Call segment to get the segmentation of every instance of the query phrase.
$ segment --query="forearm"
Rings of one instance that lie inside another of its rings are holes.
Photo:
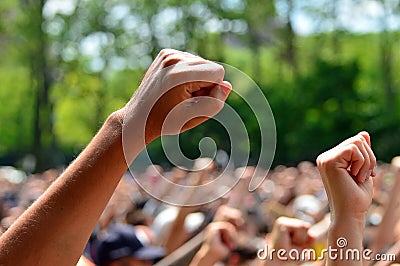
[[[49,188],[22,216],[1,238],[0,245],[0,264],[13,265],[71,265],[77,262],[88,239],[97,221],[113,192],[121,177],[127,169],[122,146],[122,113],[114,113],[107,120],[96,136],[81,154]]]
[[[400,171],[397,169],[395,183],[390,193],[389,200],[384,213],[382,221],[379,225],[373,242],[371,248],[375,254],[380,252],[394,241],[393,227],[395,228],[400,216]]]
[[[163,244],[163,245],[167,251],[167,254],[169,254],[176,250],[178,248],[187,240],[188,236],[188,232],[187,232],[184,227],[186,216],[191,212],[187,210],[193,209],[189,207],[180,207],[177,216],[172,224],[171,228],[170,228],[164,243]]]
[[[215,260],[214,256],[210,255],[210,247],[208,247],[202,246],[198,252],[195,255],[189,266],[212,266],[219,260]]]
[[[363,259],[362,257],[363,247],[362,243],[363,239],[363,234],[365,223],[365,215],[359,215],[361,216],[356,218],[346,215],[339,217],[332,217],[332,221],[331,226],[328,233],[328,247],[333,250],[332,254],[327,253],[325,254],[327,259],[327,264],[332,266],[337,265],[363,265]],[[353,258],[351,254],[348,250],[350,249],[355,250],[360,256],[359,260],[357,257]],[[342,251],[343,257],[340,256]],[[334,250],[338,250],[336,252]]]

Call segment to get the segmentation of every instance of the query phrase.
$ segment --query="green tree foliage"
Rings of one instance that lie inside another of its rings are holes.
[[[190,51],[212,60],[220,61],[235,66],[253,78],[267,97],[274,113],[277,127],[278,142],[275,164],[295,163],[301,160],[313,160],[321,150],[360,130],[369,130],[374,138],[374,146],[380,159],[387,160],[399,153],[400,147],[400,114],[399,79],[396,73],[400,70],[398,33],[390,23],[399,13],[399,1],[374,1],[381,12],[377,33],[357,34],[348,30],[339,18],[343,9],[340,1],[275,0],[271,1],[227,0],[206,0],[166,1],[144,0],[131,1],[121,0],[44,0],[40,1],[24,0],[17,1],[3,0],[0,4],[0,149],[0,163],[15,163],[27,153],[36,154],[40,168],[52,167],[58,163],[65,163],[62,154],[69,158],[77,154],[93,136],[109,113],[123,106],[137,88],[146,69],[159,50],[166,47]],[[213,138],[221,149],[230,150],[227,131],[213,120],[182,135],[179,140],[184,153],[192,159],[199,155],[198,143],[205,135]],[[258,123],[247,105],[238,95],[232,94],[228,100],[245,122],[250,138],[252,162],[256,160],[260,149]],[[304,36],[295,33],[296,20],[299,10],[315,21],[312,34]],[[157,162],[168,164],[160,144],[157,140],[150,148],[152,158]],[[361,6],[369,1],[347,1]]]

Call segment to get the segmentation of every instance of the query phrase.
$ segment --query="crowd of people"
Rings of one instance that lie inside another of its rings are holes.
[[[249,192],[249,181],[260,170],[248,165],[229,172],[224,180],[238,179],[236,186],[222,197],[200,205],[190,206],[183,204],[172,206],[149,196],[134,179],[143,181],[159,199],[179,198],[183,203],[192,199],[215,198],[223,186],[215,186],[204,193],[199,188],[215,179],[222,171],[211,159],[199,158],[190,172],[178,168],[166,169],[152,165],[143,173],[127,174],[128,166],[150,142],[164,134],[179,134],[200,124],[220,111],[232,88],[230,83],[224,80],[223,66],[188,53],[167,49],[160,52],[148,70],[135,94],[125,106],[110,115],[94,138],[76,159],[63,171],[52,170],[31,176],[22,184],[15,184],[5,171],[1,171],[2,215],[1,225],[3,232],[0,238],[0,265],[177,265],[203,266],[222,265],[270,265],[293,264],[359,265],[368,264],[388,265],[395,262],[400,248],[398,218],[399,214],[400,164],[396,157],[391,165],[377,165],[369,134],[363,131],[319,155],[315,163],[304,162],[295,167],[279,166],[272,170],[257,190]],[[161,183],[161,174],[171,181],[184,186],[172,188]],[[319,257],[296,257],[295,254],[305,250],[312,251]],[[345,252],[345,256],[337,257],[338,250]],[[357,257],[357,252],[364,252],[362,257]],[[188,184],[195,189],[185,190]]]
[[[255,168],[250,166],[239,168],[231,172],[232,179],[239,179],[238,184],[224,197],[208,204],[191,207],[172,206],[152,197],[142,189],[129,172],[125,173],[100,218],[85,249],[84,256],[97,265],[106,265],[112,260],[117,261],[135,254],[136,259],[162,263],[167,260],[170,265],[189,265],[204,242],[222,228],[231,228],[236,234],[229,247],[229,242],[209,241],[210,248],[221,253],[213,255],[217,260],[214,265],[260,265],[261,260],[257,255],[258,250],[265,248],[265,244],[270,244],[271,249],[282,235],[277,233],[282,226],[300,226],[306,228],[310,239],[303,248],[311,248],[318,252],[327,246],[327,234],[330,223],[328,199],[318,170],[314,162],[300,162],[296,167],[278,166],[268,172],[267,178],[255,192],[248,192],[248,184]],[[391,164],[379,164],[374,181],[373,205],[368,210],[363,246],[377,252],[387,252],[400,238],[400,224],[396,213],[399,203],[400,197],[397,191],[400,187],[400,158],[395,158]],[[14,172],[9,167],[0,172],[1,194],[1,231],[6,231],[17,218],[50,186],[63,170],[52,169],[40,174],[29,175],[22,183],[12,183],[6,174]],[[200,185],[219,175],[222,170],[209,157],[196,160],[199,170],[191,172],[176,167],[166,170],[157,165],[150,165],[145,172],[138,173],[143,180],[152,180],[154,187],[160,189],[157,181],[164,176],[180,184],[192,183],[195,178]],[[289,250],[296,243],[289,243],[281,246]],[[302,264],[308,262],[299,260],[289,262],[293,264]],[[114,251],[125,248],[127,253]],[[165,195],[177,192],[165,191]]]

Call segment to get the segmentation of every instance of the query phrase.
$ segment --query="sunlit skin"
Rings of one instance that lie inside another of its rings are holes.
[[[208,105],[201,101],[195,101],[185,108],[189,111],[203,117],[190,120],[184,128],[175,129],[175,133],[182,132],[199,124],[220,111],[230,91],[230,84],[224,81],[224,70],[222,66],[190,54],[173,50],[163,50],[156,58],[146,74],[141,84],[130,101],[121,109],[110,115],[98,133],[84,150],[66,170],[46,191],[0,238],[0,265],[73,265],[77,264],[87,241],[106,205],[129,164],[149,142],[160,136],[164,117],[155,115],[143,116],[149,106],[154,110],[161,113],[173,109],[180,100],[190,100],[197,97],[192,93],[206,89],[206,95],[211,99],[215,99],[215,104]],[[192,82],[186,79],[186,83],[175,86],[168,94],[164,95],[162,85],[158,80],[175,81],[187,76],[194,78]],[[128,151],[123,149],[122,139],[123,127],[131,125],[147,130],[133,130],[128,136],[131,145]],[[179,63],[185,67],[176,68],[166,72],[164,68]],[[202,83],[195,80],[209,80],[214,84],[210,90],[210,83],[204,88]],[[155,105],[153,96],[163,95]]]
[[[371,147],[370,135],[366,132],[361,132],[355,136],[344,141],[335,147],[321,154],[317,159],[317,163],[327,194],[331,211],[331,226],[328,235],[328,244],[333,248],[337,248],[337,239],[342,237],[346,238],[348,244],[345,248],[354,248],[363,251],[362,241],[367,212],[371,204],[372,198],[373,181],[371,177],[375,176],[376,159]],[[363,261],[339,260],[331,260],[327,259],[327,265],[363,265]]]

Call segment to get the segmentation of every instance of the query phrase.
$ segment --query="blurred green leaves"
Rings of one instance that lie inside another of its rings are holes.
[[[0,157],[21,158],[25,153],[44,154],[64,153],[68,157],[75,155],[86,145],[109,114],[125,104],[137,88],[146,69],[160,49],[167,47],[196,53],[208,59],[220,61],[238,68],[253,78],[265,93],[274,113],[277,126],[278,143],[275,163],[294,163],[304,159],[313,160],[320,151],[361,130],[368,130],[373,136],[373,142],[379,158],[387,160],[400,152],[400,102],[399,93],[400,79],[396,73],[400,71],[399,32],[390,28],[386,19],[381,20],[383,31],[365,34],[349,32],[340,20],[340,8],[337,1],[315,5],[303,0],[252,1],[248,0],[127,1],[123,0],[62,0],[21,1],[2,0],[0,7]],[[181,136],[182,149],[191,158],[198,154],[198,140],[203,136],[210,136],[215,139],[220,148],[229,150],[230,146],[223,128],[210,121],[193,131]],[[228,101],[242,116],[251,137],[252,158],[256,159],[259,149],[259,134],[256,121],[241,98],[232,94]],[[306,36],[295,34],[296,18],[300,10],[315,22],[313,34]],[[152,145],[153,158],[159,163],[165,160],[159,146]],[[42,169],[66,162],[43,158]],[[382,5],[391,16],[400,16],[400,11],[392,5]],[[357,1],[359,5],[367,1]]]

